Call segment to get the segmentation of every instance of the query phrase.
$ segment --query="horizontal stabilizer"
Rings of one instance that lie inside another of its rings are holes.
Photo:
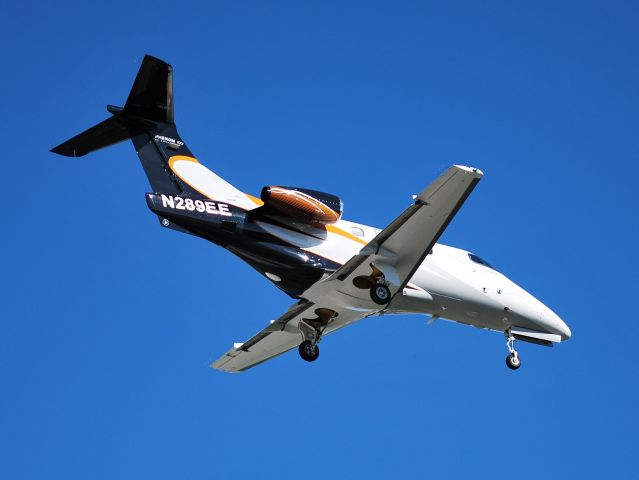
[[[52,149],[51,152],[70,157],[79,157],[130,138],[130,134],[127,128],[117,121],[115,117],[111,117],[86,130]]]
[[[73,157],[78,157],[133,137],[140,133],[156,129],[159,123],[173,125],[174,119],[172,74],[172,66],[154,57],[146,55],[141,65],[124,107],[108,105],[107,110],[114,115],[52,149],[53,153]]]

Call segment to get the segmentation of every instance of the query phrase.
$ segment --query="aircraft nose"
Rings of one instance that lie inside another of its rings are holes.
[[[542,313],[544,320],[548,321],[561,337],[563,341],[567,340],[571,338],[572,333],[570,329],[566,323],[556,314],[553,311],[546,307]]]
[[[572,334],[570,329],[565,322],[563,322],[560,318],[559,320],[560,324],[560,328],[562,339],[562,340],[566,340],[570,339]]]
[[[507,296],[507,302],[504,306],[506,311],[510,310],[525,322],[519,326],[529,325],[529,328],[538,329],[544,332],[555,334],[560,336],[562,341],[569,340],[573,334],[565,322],[554,312],[539,300],[511,281],[508,290],[512,294]]]

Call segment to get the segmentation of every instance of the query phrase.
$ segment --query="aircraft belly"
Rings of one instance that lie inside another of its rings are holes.
[[[271,242],[253,240],[234,243],[226,246],[227,249],[241,258],[281,289],[290,295],[297,298],[303,292],[320,279],[328,271],[334,270],[339,266],[320,257],[309,254],[300,249],[293,246],[279,244]]]

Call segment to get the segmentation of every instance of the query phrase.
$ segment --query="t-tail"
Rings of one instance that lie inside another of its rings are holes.
[[[162,212],[158,211],[162,198],[180,198],[200,201],[197,208],[208,208],[210,212],[219,210],[215,202],[223,203],[245,210],[250,210],[258,206],[259,202],[246,195],[198,162],[178,133],[174,121],[173,66],[146,54],[124,107],[108,105],[107,109],[112,116],[52,149],[54,153],[71,157],[79,157],[128,139],[132,141],[154,193],[146,195],[149,207],[162,218]],[[164,220],[163,226],[169,226]]]

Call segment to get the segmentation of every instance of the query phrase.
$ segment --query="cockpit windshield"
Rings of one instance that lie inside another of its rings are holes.
[[[471,261],[472,261],[483,266],[493,269],[495,268],[486,261],[480,257],[474,254],[470,253],[468,255]]]

